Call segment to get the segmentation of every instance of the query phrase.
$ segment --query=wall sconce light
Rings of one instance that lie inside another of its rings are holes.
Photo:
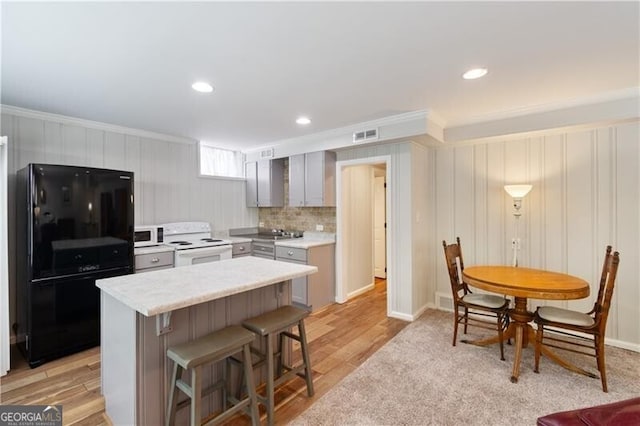
[[[512,240],[512,249],[513,253],[512,266],[517,267],[518,265],[517,253],[520,248],[520,240],[518,236],[518,220],[521,215],[520,209],[522,205],[522,199],[529,193],[532,188],[532,185],[525,184],[521,185],[505,185],[504,188],[507,193],[513,198],[513,204],[514,210],[513,214],[515,218],[515,236]]]

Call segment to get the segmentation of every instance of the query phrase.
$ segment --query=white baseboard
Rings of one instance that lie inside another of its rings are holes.
[[[640,344],[636,344],[628,342],[618,340],[614,339],[610,339],[605,337],[605,344],[607,344],[611,346],[618,347],[624,349],[629,350],[640,353]]]
[[[410,322],[414,321],[413,315],[395,311],[391,311],[388,315],[390,317]]]
[[[388,316],[391,317],[403,320],[412,322],[419,318],[427,309],[436,309],[435,304],[427,303],[420,308],[413,314],[409,314],[393,311]]]
[[[347,300],[348,300],[357,296],[373,289],[374,289],[375,285],[376,284],[372,283],[370,284],[365,286],[359,289],[354,291],[347,294]]]

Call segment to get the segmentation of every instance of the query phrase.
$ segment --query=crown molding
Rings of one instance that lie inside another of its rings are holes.
[[[197,143],[196,140],[159,133],[100,122],[62,115],[50,113],[22,108],[9,105],[0,104],[0,113],[22,117],[54,122],[67,125],[77,126],[99,130],[152,139],[176,143],[191,144]]]
[[[360,145],[371,145],[396,141],[414,139],[423,145],[435,147],[467,141],[484,140],[496,140],[526,134],[536,134],[554,129],[568,130],[574,128],[581,128],[605,125],[631,120],[640,116],[640,87],[633,87],[572,100],[516,109],[504,112],[476,117],[457,124],[449,123],[434,110],[420,110],[359,123],[299,137],[277,141],[243,152],[252,160],[260,150],[273,147],[277,158],[317,150],[335,150],[354,147],[352,140],[352,133],[375,127],[379,129],[379,139]]]
[[[434,110],[433,109],[429,109],[427,110],[426,111],[427,115],[427,119],[433,124],[443,129],[447,126],[447,123],[445,119]]]
[[[254,159],[261,150],[274,147],[276,158],[284,157],[301,153],[323,150],[336,150],[358,146],[369,146],[401,140],[407,140],[413,137],[427,135],[430,140],[443,141],[443,129],[441,125],[441,118],[436,115],[432,118],[432,112],[425,110],[419,110],[354,124],[308,135],[273,142],[254,149],[243,151],[247,156],[248,160]],[[352,135],[355,132],[370,128],[377,128],[379,136],[377,140],[362,143],[354,144]]]
[[[382,127],[410,122],[419,121],[425,122],[427,118],[427,111],[423,110],[415,111],[386,117],[379,119],[362,122],[338,128],[336,128],[299,137],[280,140],[262,146],[257,148],[253,148],[243,152],[252,153],[267,148],[293,144],[307,144],[319,141],[335,139],[347,135],[351,139],[353,133],[367,128],[376,127]]]
[[[445,145],[472,140],[498,140],[506,137],[535,135],[540,133],[559,130],[566,131],[573,129],[580,129],[607,126],[640,118],[640,91],[626,92],[632,96],[609,98],[603,101],[589,104],[581,103],[562,109],[546,109],[542,111],[525,115],[519,115],[492,121],[486,121],[455,127],[447,127],[444,132]],[[600,97],[599,100],[608,98]]]
[[[640,126],[640,118],[631,118],[627,119],[611,121],[606,120],[581,124],[571,125],[546,129],[534,130],[523,132],[517,132],[492,136],[474,138],[470,138],[459,141],[442,144],[432,144],[431,146],[435,148],[451,148],[498,142],[506,142],[516,140],[521,140],[539,137],[543,137],[554,134],[566,134],[575,132],[586,131],[612,126],[621,125],[629,123],[636,123]]]
[[[444,122],[446,128],[454,128],[502,120],[509,119],[561,110],[565,110],[590,105],[632,98],[640,99],[640,87],[630,87],[624,89],[606,92],[596,95],[531,106],[517,108],[499,112],[476,116],[458,121],[450,122]]]

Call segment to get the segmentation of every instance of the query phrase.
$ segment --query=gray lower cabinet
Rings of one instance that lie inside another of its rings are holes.
[[[251,242],[245,242],[239,243],[241,242],[237,242],[232,243],[232,256],[233,258],[246,256],[250,256],[252,253],[252,246]]]
[[[317,310],[330,304],[335,302],[335,244],[316,246],[305,249],[282,246],[276,246],[276,260],[294,263],[312,265],[318,267],[318,272],[305,277],[294,279],[292,281],[292,302],[313,311]]]
[[[135,256],[135,272],[137,273],[146,272],[170,268],[174,267],[174,250],[170,251],[153,253],[137,254]]]

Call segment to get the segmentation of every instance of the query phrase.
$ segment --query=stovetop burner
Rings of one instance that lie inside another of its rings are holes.
[[[230,245],[230,241],[213,237],[211,233],[210,225],[205,222],[178,222],[163,224],[164,230],[164,237],[165,243],[177,251],[186,250],[193,250],[226,245]]]

